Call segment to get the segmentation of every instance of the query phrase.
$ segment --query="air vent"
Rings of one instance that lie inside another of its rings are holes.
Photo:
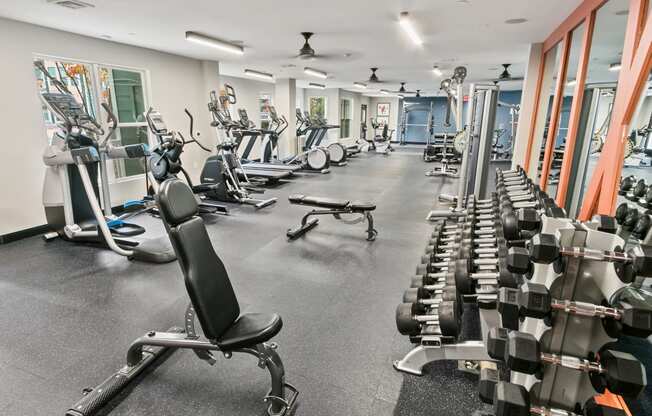
[[[48,3],[52,4],[71,9],[78,9],[90,7],[95,7],[94,5],[80,0],[48,0]]]

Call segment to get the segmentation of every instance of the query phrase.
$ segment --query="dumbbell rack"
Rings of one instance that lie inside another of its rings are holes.
[[[625,286],[616,274],[613,264],[599,261],[587,261],[580,258],[569,258],[562,260],[565,269],[562,273],[560,261],[549,264],[536,264],[530,281],[545,285],[556,298],[597,304],[610,301],[615,294]],[[541,319],[525,318],[520,325],[520,331],[532,334],[541,342],[545,350],[554,353],[582,357],[587,357],[596,352],[604,345],[615,340],[608,335],[599,319],[589,319],[575,315],[560,313],[555,315],[550,327]],[[572,409],[579,403],[583,403],[597,394],[586,373],[558,366],[546,366],[543,376],[540,380],[534,376],[516,372],[511,372],[511,382],[522,385],[529,390],[534,402],[547,407]],[[563,246],[583,247],[601,250],[613,250],[624,245],[624,241],[616,235],[592,229],[590,225],[574,223],[573,220],[543,217],[542,222],[542,233],[556,234]]]

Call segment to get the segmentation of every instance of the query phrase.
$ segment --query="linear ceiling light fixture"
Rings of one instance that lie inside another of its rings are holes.
[[[310,82],[312,83],[309,83],[309,87],[321,89],[325,89],[326,87],[326,86],[322,84],[314,83]]]
[[[576,85],[577,83],[576,79],[572,79],[566,82],[568,83],[566,85],[569,87]]]
[[[320,78],[325,79],[328,77],[328,73],[312,68],[308,67],[304,67],[304,72],[305,74]]]
[[[245,69],[244,72],[247,75],[267,80],[274,80],[274,78],[273,74],[260,71],[258,71],[250,69]]]
[[[408,12],[401,12],[400,15],[399,22],[404,31],[408,35],[415,45],[419,46],[423,45],[423,41],[417,32],[410,17]]]
[[[613,63],[609,65],[609,71],[616,72],[620,70],[622,66],[621,63]]]
[[[438,66],[434,66],[432,70],[433,73],[438,77],[439,77],[443,76],[443,72],[441,70]]]
[[[390,94],[390,91],[383,89],[382,89],[379,91],[383,94],[388,95]]]
[[[354,84],[353,85],[358,88],[365,89],[367,88],[367,85],[363,83],[358,82],[354,82]]]
[[[222,50],[223,51],[235,54],[242,55],[244,54],[244,49],[242,46],[227,42],[222,40],[207,36],[191,31],[186,31],[185,36],[186,40],[192,42]]]

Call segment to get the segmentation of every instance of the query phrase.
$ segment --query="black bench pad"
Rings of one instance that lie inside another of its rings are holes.
[[[350,208],[354,211],[372,211],[376,209],[376,203],[355,201],[350,203]]]
[[[338,199],[330,198],[307,196],[298,194],[288,196],[289,201],[294,204],[298,204],[315,206],[327,208],[332,208],[343,209],[349,206],[350,202],[351,201]]]
[[[257,344],[263,343],[274,337],[281,329],[283,324],[281,318],[278,314],[249,313],[240,315],[232,325],[217,341],[217,345],[224,351],[230,351],[241,348],[253,347]]]

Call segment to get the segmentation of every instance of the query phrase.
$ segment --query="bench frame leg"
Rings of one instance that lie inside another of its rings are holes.
[[[319,221],[317,218],[309,218],[313,216],[324,215],[331,215],[338,220],[346,223],[353,224],[366,220],[368,224],[367,231],[367,241],[374,241],[379,232],[374,227],[374,221],[371,211],[354,211],[350,209],[329,209],[321,210],[313,209],[302,217],[300,226],[293,228],[287,230],[286,234],[289,239],[293,240],[303,235],[315,227]],[[347,221],[340,216],[343,214],[358,214],[362,215],[362,219],[358,218],[353,221]]]

